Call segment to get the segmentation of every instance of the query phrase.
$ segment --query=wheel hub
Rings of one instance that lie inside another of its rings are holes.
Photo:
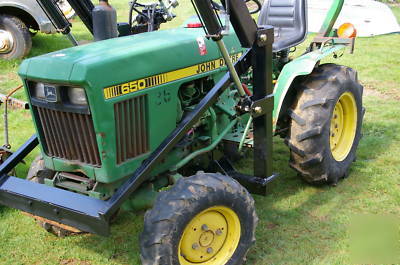
[[[179,248],[182,265],[191,264],[199,264],[203,265],[214,264],[225,264],[225,260],[229,259],[236,247],[240,238],[240,223],[236,214],[229,212],[232,211],[224,207],[213,207],[197,215],[186,227],[183,233]]]
[[[356,102],[354,96],[349,92],[345,92],[339,99],[334,108],[332,115],[330,127],[330,146],[333,157],[338,161],[342,161],[346,159],[347,156],[350,152],[353,145],[357,127],[357,109]]]
[[[212,244],[214,240],[214,232],[210,230],[207,231],[202,233],[200,236],[199,240],[200,246],[205,247],[206,247]]]
[[[7,53],[11,52],[14,44],[14,41],[12,35],[7,31],[0,29],[0,53]]]

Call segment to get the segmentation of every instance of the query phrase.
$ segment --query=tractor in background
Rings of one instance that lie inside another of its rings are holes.
[[[289,165],[307,182],[314,185],[328,184],[336,185],[340,179],[347,177],[359,143],[364,112],[362,101],[363,87],[359,84],[356,71],[346,66],[320,63],[322,59],[338,54],[348,47],[354,48],[355,29],[347,24],[334,31],[333,26],[343,5],[343,0],[334,1],[318,36],[314,38],[303,55],[293,59],[290,55],[296,46],[305,40],[307,33],[307,0],[270,0],[263,3],[239,0],[192,0],[197,16],[178,28],[160,31],[150,23],[159,11],[163,22],[168,22],[168,10],[173,7],[172,1],[158,1],[147,11],[131,8],[137,14],[124,24],[97,25],[90,12],[75,9],[85,23],[105,36],[116,28],[121,36],[59,51],[25,60],[19,70],[28,98],[36,133],[0,166],[0,203],[30,213],[46,230],[62,232],[87,232],[107,236],[110,232],[110,224],[120,209],[133,211],[150,207],[144,218],[144,230],[140,238],[142,264],[147,265],[242,264],[256,236],[257,217],[252,194],[266,195],[268,184],[279,175],[273,172],[273,135],[281,136],[290,149]],[[26,180],[10,176],[9,172],[39,144],[41,154],[32,165]],[[254,150],[254,174],[244,174],[234,169],[233,160],[241,158],[243,149]],[[250,15],[254,12],[260,12],[257,24]],[[44,7],[53,8],[48,0],[41,0]],[[111,18],[114,11],[106,7]],[[69,0],[72,8],[77,1]],[[133,5],[145,5],[134,1]]]
[[[30,52],[32,45],[32,37],[38,32],[49,34],[57,33],[58,29],[52,25],[51,21],[45,12],[41,9],[36,0],[2,0],[0,3],[0,59],[13,59],[25,57]],[[73,18],[75,12],[66,0],[52,0],[54,5],[68,20]]]

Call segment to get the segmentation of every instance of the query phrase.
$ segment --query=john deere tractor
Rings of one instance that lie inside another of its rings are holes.
[[[307,182],[316,185],[327,184],[336,185],[340,179],[347,177],[360,139],[364,110],[362,106],[363,87],[359,84],[356,71],[346,66],[319,63],[325,58],[341,54],[346,47],[354,48],[355,28],[347,23],[334,31],[333,27],[344,0],[334,1],[319,33],[300,57],[291,58],[296,46],[305,40],[307,33],[307,5],[305,0],[270,0],[265,2],[237,0],[192,0],[197,15],[178,28],[158,31],[159,25],[173,18],[170,12],[177,3],[160,1],[151,5],[132,2],[131,11],[136,14],[128,23],[117,25],[121,36],[122,28],[129,36],[113,38],[67,49],[25,60],[19,70],[28,97],[36,132],[25,144],[0,166],[0,203],[30,213],[47,229],[58,233],[85,232],[108,236],[110,224],[120,210],[135,210],[152,207],[144,216],[144,230],[140,238],[142,264],[146,265],[195,264],[209,265],[242,264],[248,250],[255,240],[257,217],[252,194],[267,195],[267,185],[278,175],[272,172],[273,156],[272,137],[281,136],[290,149],[289,165]],[[26,180],[7,175],[38,144],[42,153],[33,164]],[[232,164],[250,150],[254,151],[254,173],[250,175],[238,172]],[[257,24],[250,14],[260,12]],[[85,1],[69,0],[72,7]]]

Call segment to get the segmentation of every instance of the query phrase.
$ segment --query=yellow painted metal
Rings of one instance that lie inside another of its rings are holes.
[[[227,263],[234,253],[239,243],[241,235],[241,228],[240,221],[236,213],[232,210],[224,206],[215,206],[205,210],[195,216],[184,229],[179,245],[178,253],[180,265],[222,265]]]
[[[332,154],[335,160],[340,162],[346,159],[351,150],[354,141],[357,128],[357,107],[355,99],[353,94],[349,92],[346,92],[341,95],[335,106],[331,120],[330,131],[330,146]]]

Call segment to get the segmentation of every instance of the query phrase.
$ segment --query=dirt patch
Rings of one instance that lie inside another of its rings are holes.
[[[364,87],[364,96],[369,96],[376,97],[384,99],[393,100],[393,99],[396,100],[400,101],[400,92],[390,91],[386,92],[382,92],[378,90],[372,85],[368,83],[361,82],[361,83]]]
[[[60,261],[60,265],[90,265],[91,263],[84,261],[73,259],[65,259]]]

